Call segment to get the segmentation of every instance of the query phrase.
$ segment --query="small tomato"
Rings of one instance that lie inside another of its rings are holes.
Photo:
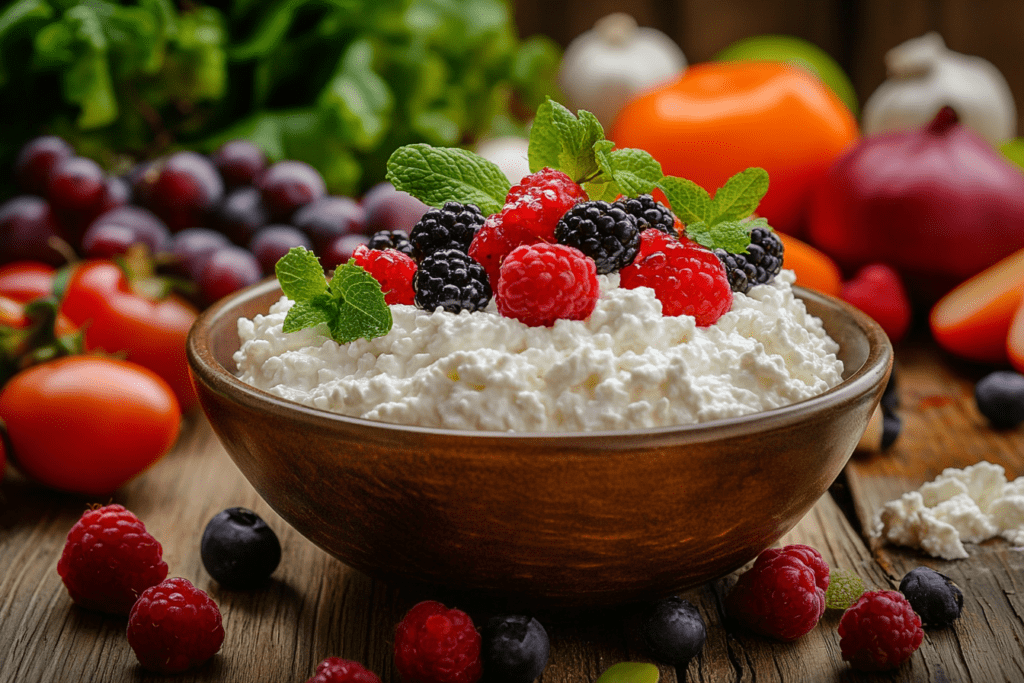
[[[55,269],[49,265],[32,261],[17,261],[0,266],[0,294],[16,301],[25,302],[51,294]]]
[[[111,493],[163,456],[173,444],[179,432],[181,413],[173,392],[166,382],[152,371],[131,362],[96,356],[69,356],[31,367],[18,373],[0,390],[0,417],[6,426],[13,463],[29,477],[47,486],[64,491],[96,496]]]

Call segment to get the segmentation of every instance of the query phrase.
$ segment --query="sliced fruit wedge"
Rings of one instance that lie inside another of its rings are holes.
[[[842,280],[839,268],[831,258],[811,245],[790,235],[777,231],[775,232],[784,245],[783,268],[794,270],[797,284],[838,298],[842,288]]]

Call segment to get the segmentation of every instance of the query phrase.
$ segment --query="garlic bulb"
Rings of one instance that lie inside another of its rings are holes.
[[[920,128],[927,124],[943,106],[950,105],[957,113],[961,121],[995,146],[1014,137],[1016,132],[1016,111],[1011,91],[1004,77],[994,65],[979,57],[965,55],[949,50],[938,33],[932,32],[923,36],[909,40],[890,50],[885,57],[889,77],[869,98],[863,107],[862,130],[865,135],[892,130]]]
[[[605,128],[610,127],[615,117],[626,102],[647,89],[675,80],[686,70],[687,62],[679,46],[665,34],[657,29],[638,26],[634,18],[628,14],[618,12],[606,16],[596,22],[592,29],[576,37],[566,48],[558,76],[558,83],[566,98],[565,104],[572,110],[584,109],[593,113]]]
[[[475,152],[484,158],[496,164],[502,171],[513,185],[518,184],[525,176],[530,174],[528,155],[529,142],[525,137],[508,136],[482,140],[476,145]]]

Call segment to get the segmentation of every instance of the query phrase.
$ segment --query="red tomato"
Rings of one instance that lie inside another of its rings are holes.
[[[114,491],[164,455],[174,443],[180,427],[180,408],[169,385],[152,371],[131,362],[97,356],[70,356],[31,367],[15,375],[0,392],[0,417],[6,425],[13,460],[19,469],[32,479],[56,489],[89,495],[105,495]]]
[[[0,326],[5,326],[16,329],[23,329],[29,326],[31,322],[24,312],[24,303],[0,294]],[[77,327],[62,313],[58,312],[55,324],[54,333],[60,338],[76,331]]]
[[[52,283],[55,271],[53,267],[45,264],[31,261],[20,261],[10,263],[0,266],[0,294],[16,301],[26,302],[52,293]]]
[[[128,359],[154,371],[171,385],[183,411],[189,410],[197,401],[190,377],[186,354],[186,340],[188,332],[198,313],[193,306],[175,295],[155,301],[134,293],[120,268],[110,261],[95,260],[84,262],[76,267],[69,280],[60,310],[77,326],[86,325],[85,342],[87,350],[102,350],[109,353],[125,352]]]

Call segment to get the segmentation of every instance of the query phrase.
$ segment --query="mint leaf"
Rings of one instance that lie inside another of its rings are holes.
[[[361,338],[371,339],[388,333],[393,323],[390,309],[387,305],[380,285],[375,278],[350,259],[348,263],[341,265],[335,270],[330,283],[330,295],[337,307],[337,314],[328,321],[333,338],[340,343],[346,343]]]
[[[663,175],[661,166],[647,151],[631,148],[607,150],[615,144],[605,140],[593,145],[597,161],[604,175],[611,178],[621,194],[632,197],[651,192]]]
[[[295,332],[310,327],[329,322],[332,316],[332,299],[326,294],[322,294],[309,301],[296,301],[286,315],[283,325],[283,332],[288,333]]]
[[[692,181],[672,176],[666,176],[657,183],[657,187],[662,190],[669,202],[672,211],[684,224],[707,222],[710,217],[711,198],[707,191]]]
[[[497,165],[472,152],[456,148],[436,148],[424,143],[415,143],[398,148],[388,160],[386,177],[397,189],[407,192],[429,205],[440,208],[447,201],[476,204],[486,216],[500,212],[510,186],[509,180]]]
[[[769,176],[765,169],[757,167],[750,167],[728,179],[724,185],[716,191],[710,206],[710,215],[707,222],[714,223],[724,221],[737,220],[748,217],[757,207],[768,190]]]
[[[326,292],[328,285],[323,269],[317,257],[311,252],[301,247],[294,247],[278,261],[275,267],[275,271],[283,293],[289,298],[297,302],[302,302],[311,300],[318,295]]]
[[[549,99],[539,107],[529,134],[528,159],[531,172],[536,172],[546,167],[562,171],[579,183],[599,171],[594,152],[594,144],[604,139],[603,127],[592,113],[581,110],[578,118],[561,104]]]
[[[725,221],[709,225],[703,222],[687,225],[685,229],[686,235],[694,241],[710,249],[720,248],[730,253],[745,253],[750,243],[750,231],[757,227],[771,229],[765,218],[760,218],[752,220],[732,221]]]

